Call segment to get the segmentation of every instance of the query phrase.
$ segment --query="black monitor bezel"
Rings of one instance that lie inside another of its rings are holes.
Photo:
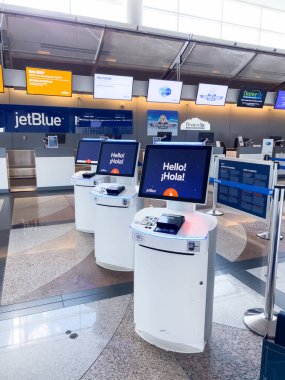
[[[78,157],[79,147],[82,141],[83,142],[99,142],[101,144],[102,140],[100,139],[81,139],[78,143],[76,155],[75,164],[78,165],[97,165],[98,161],[99,160],[90,163],[86,163],[78,162]],[[101,146],[99,148],[98,159],[99,157],[99,155]]]
[[[166,80],[162,79],[158,79],[150,78],[148,81],[148,86],[147,91],[146,102],[153,103],[173,104],[179,104],[181,103],[181,99],[183,87],[183,81]],[[172,102],[164,101],[158,100],[160,101],[154,100],[148,100],[149,96],[149,93],[150,81],[157,81],[172,82],[181,83],[181,88],[180,92],[179,101],[177,102]]]
[[[128,178],[134,177],[135,172],[137,164],[138,158],[139,142],[133,141],[120,140],[114,141],[110,141],[106,140],[108,141],[102,141],[99,154],[97,167],[96,174],[101,175],[111,176],[118,177],[130,177]],[[118,145],[128,144],[131,145],[136,145],[136,158],[134,161],[131,174],[128,175],[126,174],[109,173],[103,172],[99,170],[99,165],[101,158],[103,150],[104,145],[107,145],[105,144],[111,145],[109,144]]]
[[[200,204],[205,204],[207,196],[208,181],[209,177],[210,168],[212,152],[212,146],[200,145],[183,145],[163,144],[159,143],[155,145],[148,145],[146,146],[141,178],[138,195],[139,197],[155,199],[168,200],[180,202],[184,202]],[[208,175],[204,177],[202,188],[203,188],[202,197],[199,199],[181,197],[175,198],[177,197],[157,196],[159,195],[144,194],[142,191],[144,185],[145,177],[145,166],[148,160],[149,151],[155,149],[153,150],[166,149],[170,149],[171,147],[182,150],[186,150],[190,148],[193,150],[207,150],[207,157],[206,159],[208,163],[204,171],[208,171]]]

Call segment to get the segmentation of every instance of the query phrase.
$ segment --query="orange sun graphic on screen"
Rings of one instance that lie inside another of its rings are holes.
[[[163,194],[163,196],[174,197],[178,197],[178,192],[173,188],[169,188],[165,190]]]
[[[89,163],[91,163],[91,159],[87,159],[86,162],[87,163],[91,164]]]
[[[119,174],[120,173],[119,169],[115,168],[111,170],[111,173],[114,174]]]

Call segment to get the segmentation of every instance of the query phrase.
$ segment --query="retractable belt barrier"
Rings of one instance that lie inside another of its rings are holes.
[[[213,177],[210,177],[210,183],[217,183],[217,184],[226,186],[236,188],[247,191],[251,191],[251,192],[263,194],[272,196],[275,190],[258,186],[257,186],[242,184],[236,182],[218,179]]]

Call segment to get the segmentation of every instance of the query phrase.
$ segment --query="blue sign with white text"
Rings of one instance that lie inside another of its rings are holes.
[[[36,106],[26,105],[0,105],[0,127],[6,132],[21,132],[28,133],[32,132],[53,133],[73,133],[96,134],[112,134],[116,135],[127,134],[132,134],[132,111],[118,110],[82,109],[77,108],[57,107]]]
[[[228,181],[244,185],[248,185],[265,188],[269,188],[270,171],[271,165],[259,164],[245,162],[239,162],[232,160],[225,160],[219,159],[219,166],[218,179],[221,180]],[[218,185],[217,202],[258,217],[266,219],[267,215],[267,201],[268,203],[267,195],[245,189],[248,188],[238,189],[239,188],[223,185]]]

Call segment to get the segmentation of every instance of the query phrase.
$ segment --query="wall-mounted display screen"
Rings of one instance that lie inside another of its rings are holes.
[[[196,104],[199,105],[203,105],[222,106],[225,104],[226,96],[227,96],[228,86],[218,85],[200,83],[198,89],[197,97],[196,100]]]
[[[180,103],[183,82],[152,79],[149,79],[147,98],[148,103],[149,102],[174,103]]]
[[[47,95],[51,96],[72,97],[72,72],[68,71],[56,70],[45,69],[39,68],[26,67],[26,79],[27,93],[35,95]]]
[[[76,164],[97,164],[100,149],[101,141],[103,140],[97,139],[81,139],[79,142],[77,152],[76,160]]]
[[[4,91],[4,85],[3,76],[3,72],[2,65],[0,65],[0,93],[3,93]]]
[[[133,177],[135,172],[136,165],[139,146],[139,142],[122,140],[120,141],[103,141],[101,145],[98,162],[97,171],[96,173],[102,175]]]
[[[123,100],[132,100],[133,77],[102,74],[94,74],[94,98],[104,99]]]
[[[245,88],[247,89],[242,89],[239,94],[237,105],[239,107],[262,108],[263,108],[264,103],[267,92],[266,90],[255,89],[251,88]]]
[[[276,109],[285,109],[285,90],[282,90],[278,91],[274,107]]]
[[[146,148],[141,180],[140,184],[139,195],[141,197],[170,200],[198,203],[205,203],[207,191],[208,179],[212,148],[209,146],[188,145],[165,143],[166,144],[148,145]]]

